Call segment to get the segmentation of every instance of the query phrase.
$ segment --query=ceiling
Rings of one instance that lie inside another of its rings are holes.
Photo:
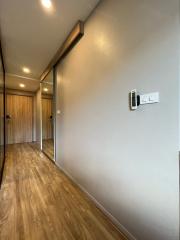
[[[43,93],[48,95],[50,95],[48,94],[53,95],[54,88],[53,83],[53,71],[49,72],[49,73],[42,82],[41,88],[42,92]],[[44,91],[45,88],[47,91]]]
[[[29,78],[38,79],[56,52],[68,35],[75,24],[79,20],[85,20],[96,6],[99,0],[51,0],[52,4],[52,8],[48,10],[43,7],[40,0],[0,0],[0,23],[6,69],[7,73],[11,74],[11,81],[7,76],[7,85],[11,82],[10,88],[12,85],[12,75],[16,75]],[[31,72],[27,74],[22,71],[22,67],[28,67]],[[34,84],[33,80],[25,79],[30,83]]]
[[[14,75],[8,74],[6,74],[6,88],[10,89],[14,89],[26,91],[30,91],[34,92],[38,90],[40,86],[40,82],[35,79],[30,79]],[[22,88],[18,85],[23,84],[26,86],[23,88]]]

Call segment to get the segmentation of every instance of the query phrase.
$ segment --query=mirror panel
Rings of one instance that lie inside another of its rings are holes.
[[[54,161],[55,157],[54,156],[54,98],[55,100],[54,93],[54,85],[53,70],[52,70],[41,83],[41,99],[42,119],[42,150],[50,159]]]
[[[4,137],[4,133],[5,129],[4,122],[4,89],[5,91],[4,86],[4,79],[5,79],[2,62],[2,58],[1,57],[0,60],[0,183],[1,181],[3,169],[4,157],[4,144],[5,146]],[[2,57],[1,54],[0,55]]]

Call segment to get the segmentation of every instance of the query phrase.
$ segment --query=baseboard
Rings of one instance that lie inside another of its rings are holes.
[[[69,173],[58,164],[58,162],[55,162],[55,164],[59,167],[61,171],[63,171],[65,175],[66,175],[81,189],[84,193],[88,195],[88,196],[102,212],[111,220],[112,224],[116,227],[119,232],[124,234],[124,235],[127,239],[128,240],[137,240],[121,223],[110,213],[92,196],[89,192],[74,179]]]

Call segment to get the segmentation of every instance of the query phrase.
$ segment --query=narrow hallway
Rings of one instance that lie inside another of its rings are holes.
[[[2,189],[0,193],[0,239],[23,239],[34,239],[32,240],[41,239],[60,239],[79,239],[88,239],[101,240],[120,239],[125,240],[126,238],[121,235],[105,216],[83,192],[67,177],[43,154],[38,150],[36,144],[16,144],[8,146],[7,157],[2,185]]]
[[[12,0],[0,0],[0,240],[180,240],[179,215],[180,128],[180,43],[179,39],[180,21],[179,0],[134,0]]]

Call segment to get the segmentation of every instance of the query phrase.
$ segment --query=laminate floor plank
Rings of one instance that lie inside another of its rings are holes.
[[[5,166],[2,186],[0,192],[0,239],[3,240],[75,240],[127,240],[127,238],[117,230],[107,217],[95,205],[84,192],[83,192],[59,169],[38,149],[36,144],[27,144],[17,144],[8,146],[7,156]]]

